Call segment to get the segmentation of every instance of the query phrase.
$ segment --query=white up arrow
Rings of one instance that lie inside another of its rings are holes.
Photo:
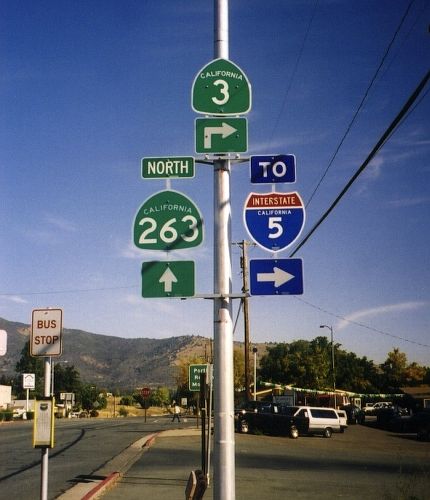
[[[212,135],[221,135],[223,140],[224,139],[232,134],[237,131],[237,129],[228,124],[223,121],[222,126],[204,127],[204,148],[209,150],[212,146]]]
[[[277,267],[273,267],[273,273],[257,273],[257,282],[274,282],[275,289],[279,287],[286,283],[295,277],[295,276]]]
[[[177,283],[178,279],[177,278],[169,267],[168,266],[162,275],[159,280],[159,283],[164,283],[164,293],[168,293],[172,292],[172,285],[173,283]]]

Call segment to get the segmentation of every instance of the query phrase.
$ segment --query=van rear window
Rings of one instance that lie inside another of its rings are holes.
[[[310,408],[310,410],[312,417],[317,418],[322,418],[337,419],[338,417],[334,410],[326,409],[316,409]]]

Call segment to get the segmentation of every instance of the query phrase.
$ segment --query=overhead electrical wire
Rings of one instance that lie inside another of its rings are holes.
[[[326,310],[307,301],[297,296],[292,296],[296,299],[313,308],[337,318],[341,320],[358,326],[380,334],[406,342],[410,343],[424,347],[430,348],[430,345],[411,340],[406,338],[383,331],[367,325],[363,323],[348,319],[339,315]]]
[[[356,110],[343,135],[330,160],[321,177],[305,205],[307,207],[308,207],[323,181],[338,154],[346,138],[349,134],[358,115],[363,107],[371,89],[373,86],[379,73],[402,26],[407,17],[410,10],[415,0],[411,0],[406,9],[396,29],[372,78]]]
[[[269,150],[273,139],[274,134],[279,124],[280,119],[283,115],[289,93],[300,63],[303,53],[306,42],[310,32],[314,17],[316,13],[319,0],[315,0],[313,9],[303,38],[302,43],[293,68],[284,96],[281,107],[280,105],[278,116],[276,117],[268,143],[269,145]]]
[[[381,137],[370,153],[336,198],[330,206],[290,255],[292,258],[298,251],[309,239],[318,228],[324,221],[340,201],[355,181],[370,163],[389,138],[394,132],[404,118],[409,115],[408,112],[413,111],[412,107],[419,96],[427,84],[430,77],[430,71],[428,71],[415,90],[408,99],[400,111]]]

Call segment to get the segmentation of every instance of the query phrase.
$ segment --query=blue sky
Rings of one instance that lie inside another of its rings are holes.
[[[198,165],[194,179],[172,180],[171,187],[191,198],[203,214],[206,238],[200,247],[170,254],[136,249],[132,242],[132,227],[136,211],[147,198],[166,187],[163,180],[142,180],[139,173],[142,156],[194,156],[194,121],[197,115],[191,108],[191,87],[198,70],[213,59],[213,0],[117,1],[3,1],[1,28],[0,219],[0,317],[30,323],[32,308],[63,307],[65,327],[124,337],[165,337],[190,334],[212,336],[212,303],[208,300],[143,299],[140,294],[142,261],[179,259],[196,261],[196,293],[212,293],[213,217],[213,176],[210,166]],[[430,99],[427,94],[401,125],[335,209],[295,256],[303,258],[305,294],[300,296],[250,298],[251,340],[257,342],[308,339],[330,332],[319,328],[320,323],[333,326],[335,338],[344,348],[381,363],[395,346],[407,354],[409,360],[430,366],[430,264],[429,259]],[[361,101],[411,1],[230,0],[230,58],[244,70],[252,84],[253,104],[248,117],[249,139],[248,154],[295,154],[297,162],[297,183],[277,186],[278,191],[298,191],[307,204]],[[430,58],[429,1],[414,0],[358,116],[306,212],[305,236],[358,168],[428,70]],[[251,185],[247,163],[232,166],[232,242],[249,239],[243,224],[244,204],[249,192],[268,192],[272,187]],[[233,246],[233,292],[241,290],[238,246]],[[249,258],[271,258],[270,252],[250,247]],[[243,340],[243,323],[239,318],[234,338]],[[277,256],[288,257],[294,246]]]

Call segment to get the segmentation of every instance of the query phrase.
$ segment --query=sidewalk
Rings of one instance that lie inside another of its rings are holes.
[[[200,439],[201,429],[193,428],[164,431],[160,433],[147,436],[138,440],[120,454],[90,476],[84,478],[74,486],[57,498],[61,500],[91,500],[102,497],[106,499],[142,499],[142,495],[148,498],[184,499],[187,482],[191,470],[200,469],[201,465]],[[205,500],[210,499],[209,488],[205,495]]]

